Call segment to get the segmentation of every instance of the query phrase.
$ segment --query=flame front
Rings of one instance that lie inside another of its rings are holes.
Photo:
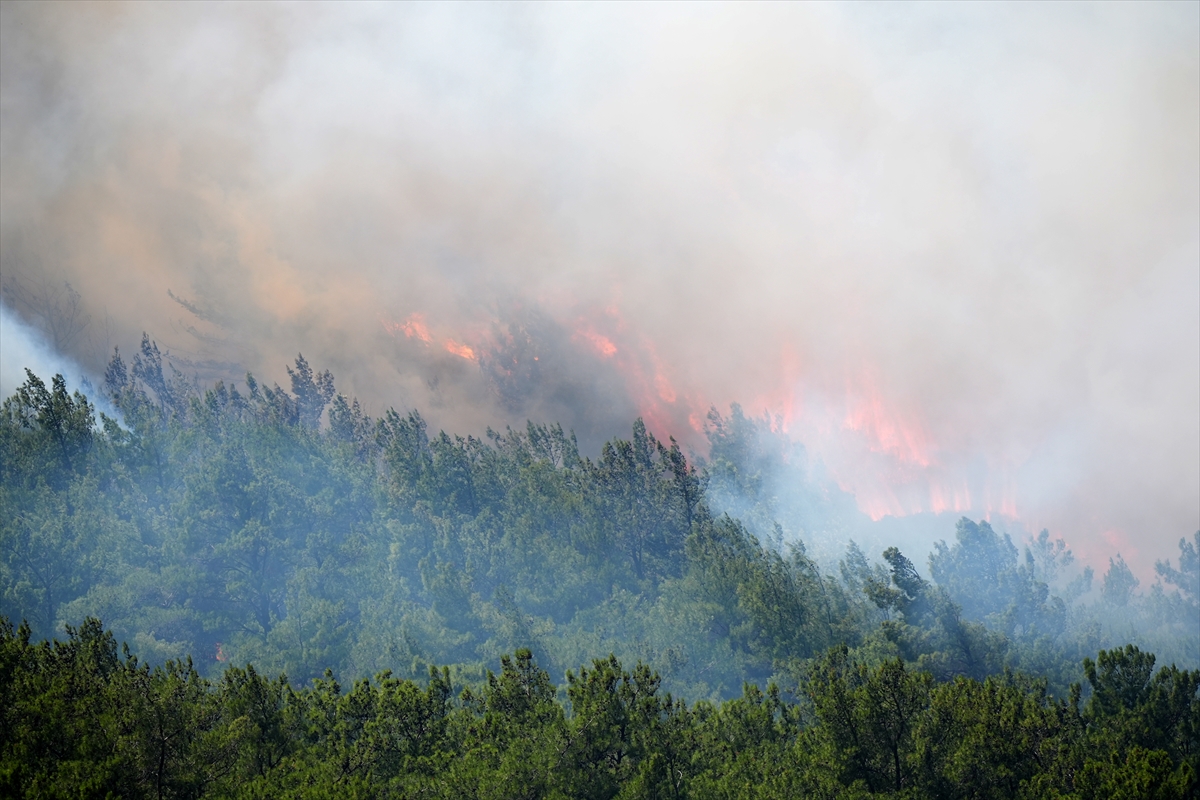
[[[919,412],[890,398],[877,379],[878,371],[867,366],[851,373],[851,378],[840,381],[839,391],[829,392],[830,381],[803,374],[795,349],[785,343],[780,349],[778,383],[771,391],[761,394],[750,408],[765,414],[771,430],[802,443],[811,457],[821,462],[839,489],[853,495],[860,510],[873,520],[923,513],[974,513],[988,519],[997,514],[1010,519],[1017,519],[1017,491],[1012,464],[994,459],[981,459],[940,443]]]
[[[774,388],[746,404],[749,411],[763,414],[772,433],[803,443],[810,456],[822,463],[837,487],[853,496],[859,509],[873,520],[922,513],[976,513],[989,518],[993,513],[1016,519],[1016,488],[1007,465],[964,461],[964,455],[942,449],[920,414],[889,396],[878,380],[878,371],[868,366],[854,371],[829,392],[831,382],[805,373],[797,349],[785,340],[778,348]],[[647,335],[631,329],[616,306],[581,313],[578,307],[560,320],[582,353],[611,364],[624,379],[625,390],[647,425],[659,438],[673,437],[702,450],[708,410],[743,399],[736,397],[714,398],[684,381]],[[482,332],[468,341],[444,335],[419,311],[400,322],[383,321],[385,329],[394,336],[429,344],[439,341],[446,352],[475,363],[499,345]]]
[[[895,408],[886,404],[872,379],[864,378],[858,382],[858,386],[848,385],[846,394],[848,405],[843,425],[845,429],[862,434],[873,452],[884,453],[903,463],[928,468],[931,463],[929,439],[920,422],[912,416],[902,414]]]

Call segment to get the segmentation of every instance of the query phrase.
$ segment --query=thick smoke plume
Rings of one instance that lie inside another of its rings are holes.
[[[181,369],[203,381],[254,374],[277,381],[298,350],[372,409],[418,407],[437,425],[465,432],[533,417],[572,425],[589,448],[643,414],[653,430],[699,447],[707,409],[736,401],[800,441],[871,517],[943,510],[1002,515],[1064,535],[1083,556],[1121,551],[1141,571],[1200,524],[1200,72],[1197,4],[920,6],[870,5],[533,6],[4,3],[0,10],[0,245],[6,302],[71,358],[98,373],[114,345],[132,349],[147,330]]]

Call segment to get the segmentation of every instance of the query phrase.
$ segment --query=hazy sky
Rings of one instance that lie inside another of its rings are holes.
[[[64,280],[79,293],[78,334],[50,333],[67,356],[96,371],[116,344],[128,353],[146,330],[202,381],[254,373],[276,381],[299,350],[374,411],[417,406],[436,424],[464,432],[529,417],[562,419],[591,442],[622,432],[640,412],[657,432],[697,442],[696,428],[711,404],[776,414],[872,516],[944,509],[1008,515],[1067,537],[1077,551],[1099,557],[1119,548],[1142,574],[1200,522],[1200,4],[538,4],[4,4],[0,5],[0,241],[6,302],[34,326],[66,313]]]

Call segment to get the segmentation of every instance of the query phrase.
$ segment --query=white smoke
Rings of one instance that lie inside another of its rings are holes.
[[[48,384],[54,375],[61,373],[71,391],[90,388],[91,383],[83,369],[72,360],[56,352],[39,330],[28,325],[4,304],[0,302],[0,396],[7,398],[27,380],[26,368]],[[90,400],[91,391],[87,391]]]
[[[1103,559],[1116,548],[1145,571],[1200,522],[1200,312],[1196,304],[1200,205],[1199,4],[658,4],[531,5],[351,4],[65,4],[1,3],[0,253],[7,268],[80,291],[93,318],[112,314],[115,345],[133,346],[147,330],[191,373],[237,380],[245,369],[275,380],[299,350],[377,413],[390,405],[421,408],[435,424],[463,432],[502,422],[479,366],[438,346],[488,326],[512,297],[558,311],[568,342],[574,318],[593,324],[636,367],[635,404],[658,434],[681,432],[652,418],[646,397],[670,424],[736,400],[750,412],[793,413],[792,430],[874,516],[934,507],[1011,510]],[[603,375],[524,413],[573,425],[603,417],[596,436],[627,432],[620,380]],[[111,348],[80,339],[63,349],[97,372]],[[424,314],[435,345],[387,333],[415,313]]]

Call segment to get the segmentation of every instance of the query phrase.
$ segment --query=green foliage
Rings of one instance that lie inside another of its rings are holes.
[[[1167,582],[1177,587],[1184,603],[1194,611],[1198,610],[1198,602],[1200,602],[1200,531],[1196,531],[1191,542],[1186,539],[1180,539],[1179,544],[1180,551],[1179,569],[1172,568],[1169,560],[1156,562],[1156,572]]]
[[[230,797],[636,798],[933,797],[957,798],[1118,797],[1186,798],[1195,794],[1200,671],[1153,670],[1154,658],[1130,646],[1085,663],[1093,697],[1081,708],[1077,691],[1069,702],[1048,697],[1045,682],[1010,673],[982,681],[961,677],[943,683],[893,657],[872,666],[837,646],[810,662],[798,697],[790,701],[773,683],[765,691],[747,683],[740,698],[689,705],[661,692],[659,676],[642,662],[627,671],[614,655],[567,675],[565,687],[556,687],[527,648],[500,659],[500,670],[455,693],[452,670],[431,668],[419,681],[384,673],[344,690],[329,671],[304,687],[260,674],[253,666],[226,668],[216,683],[202,678],[187,659],[152,669],[118,650],[112,634],[91,618],[62,642],[31,644],[29,628],[0,623],[0,788],[11,797],[104,796],[173,798]]]
[[[1181,540],[1178,568],[1159,562],[1160,583],[1141,595],[1124,561],[1114,560],[1096,602],[1086,602],[1089,570],[1071,579],[1071,553],[1047,533],[1031,542],[1023,563],[1011,541],[984,522],[960,521],[953,545],[939,544],[930,559],[931,581],[895,546],[876,563],[852,544],[836,578],[822,572],[799,534],[811,530],[822,502],[811,485],[792,498],[779,493],[778,470],[805,481],[765,422],[710,414],[711,461],[698,470],[673,441],[658,442],[640,421],[591,460],[561,426],[530,425],[479,438],[432,434],[417,411],[370,418],[300,356],[289,373],[292,392],[256,382],[197,390],[147,336],[129,368],[115,352],[104,385],[122,420],[97,415],[87,398],[31,374],[0,416],[0,614],[29,622],[4,634],[5,788],[13,795],[228,796],[758,797],[884,793],[980,796],[1102,796],[1105,791],[1176,791],[1197,773],[1196,673],[1173,666],[1155,671],[1145,643],[1184,668],[1200,662],[1195,628],[1197,543]],[[1085,666],[1091,694],[1084,706],[1065,702],[1082,659],[1100,650]],[[123,656],[93,617],[103,617],[144,659]],[[66,642],[32,645],[57,630],[67,630]],[[1012,668],[1040,676],[1044,683],[1012,677]],[[1142,649],[1105,651],[1128,639]]]
[[[1033,541],[1023,564],[1011,542],[984,522],[959,521],[955,544],[940,543],[930,559],[932,582],[897,547],[885,550],[880,565],[852,546],[838,580],[822,573],[797,534],[812,528],[825,503],[796,465],[803,454],[785,447],[767,422],[750,420],[735,406],[728,418],[709,414],[711,461],[698,472],[674,442],[659,442],[636,420],[630,439],[609,441],[595,461],[580,456],[574,437],[557,426],[530,425],[479,439],[430,433],[420,413],[389,411],[374,421],[300,355],[289,372],[291,392],[247,378],[243,390],[222,384],[199,392],[147,336],[129,366],[115,352],[104,385],[123,422],[95,416],[90,402],[56,377],[49,388],[32,373],[0,414],[0,537],[0,611],[44,634],[99,614],[155,664],[194,653],[198,672],[216,676],[230,658],[307,680],[329,667],[351,679],[386,670],[418,677],[430,663],[479,664],[526,646],[557,677],[598,651],[653,664],[668,688],[697,697],[734,697],[743,681],[794,680],[807,660],[839,643],[919,663],[943,679],[958,674],[981,678],[1016,665],[1048,675],[1055,693],[1064,693],[1083,654],[1154,629],[1138,623],[1149,615],[1160,621],[1156,648],[1185,664],[1200,661],[1200,636],[1181,634],[1194,606],[1195,547],[1184,541],[1177,571],[1167,561],[1158,570],[1175,592],[1156,586],[1145,600],[1133,591],[1132,576],[1116,561],[1094,612],[1050,594],[1072,565],[1069,550],[1046,534]],[[780,490],[781,469],[800,486],[799,494]],[[713,503],[742,515],[714,514]]]
[[[1101,595],[1106,602],[1114,606],[1123,607],[1128,605],[1139,582],[1134,576],[1122,557],[1118,554],[1115,561],[1111,558],[1109,559],[1110,567],[1103,580]]]
[[[630,439],[608,442],[595,462],[580,457],[574,438],[557,426],[529,425],[525,431],[490,432],[486,440],[430,434],[420,414],[389,411],[373,422],[354,401],[335,395],[332,376],[297,358],[289,392],[247,378],[245,392],[222,384],[200,393],[175,372],[167,355],[145,337],[130,369],[116,352],[106,373],[106,389],[125,421],[96,428],[87,399],[68,396],[61,378],[50,391],[34,375],[7,404],[3,424],[4,560],[3,611],[47,634],[66,622],[99,613],[154,661],[196,652],[201,670],[214,675],[230,657],[307,680],[329,667],[354,677],[389,668],[414,676],[432,661],[475,663],[527,646],[560,675],[596,642],[626,656],[653,658],[682,681],[717,692],[730,690],[751,674],[763,680],[788,659],[803,658],[856,631],[843,620],[847,605],[839,586],[823,578],[801,551],[784,559],[731,520],[713,518],[705,502],[703,480],[674,442],[659,442],[636,420]],[[627,595],[654,612],[639,637],[612,639],[611,621],[594,612]],[[687,648],[677,646],[671,620],[702,615],[718,611],[704,635]],[[716,681],[688,679],[710,672],[715,660],[723,662]],[[728,639],[740,660],[725,659]],[[330,401],[327,429],[318,424]]]

